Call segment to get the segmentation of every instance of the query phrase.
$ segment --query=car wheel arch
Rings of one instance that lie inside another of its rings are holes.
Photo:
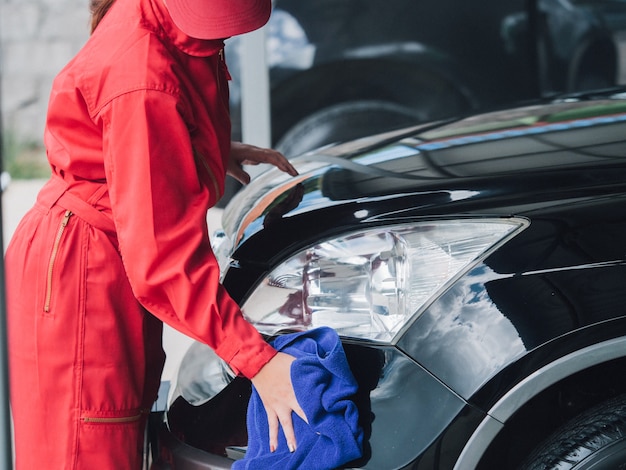
[[[602,371],[616,361],[626,362],[626,336],[611,339],[589,346],[561,357],[547,364],[520,382],[494,404],[487,412],[483,420],[476,428],[464,446],[455,465],[455,470],[470,468],[490,468],[499,458],[500,451],[498,441],[503,431],[519,435],[520,430],[515,430],[511,424],[514,417],[526,412],[535,400],[541,399],[561,384],[565,386],[579,375]],[[586,408],[603,401],[599,398]],[[615,394],[624,393],[625,390],[615,391]],[[540,443],[539,436],[533,437]]]

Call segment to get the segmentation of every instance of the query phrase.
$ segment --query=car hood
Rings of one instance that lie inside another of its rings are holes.
[[[393,218],[445,217],[467,215],[525,215],[543,204],[562,198],[584,197],[606,185],[624,184],[624,166],[626,162],[626,93],[612,93],[597,99],[566,99],[548,104],[539,104],[448,121],[426,124],[319,149],[292,160],[300,174],[294,178],[273,169],[262,174],[231,201],[224,212],[221,251],[239,260],[266,264],[295,248],[352,226]]]

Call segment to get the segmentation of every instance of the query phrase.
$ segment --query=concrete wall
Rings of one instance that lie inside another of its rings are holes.
[[[0,54],[2,79],[1,86],[2,115],[4,135],[21,142],[38,143],[42,141],[42,137],[49,94],[53,78],[80,48],[89,35],[89,0],[0,0]]]

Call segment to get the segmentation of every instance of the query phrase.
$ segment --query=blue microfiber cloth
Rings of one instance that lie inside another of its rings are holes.
[[[293,355],[296,359],[291,365],[291,377],[297,399],[308,420],[308,424],[293,412],[292,416],[298,448],[291,454],[281,428],[279,431],[278,447],[272,454],[269,450],[269,431],[266,412],[257,392],[253,387],[247,413],[248,448],[244,459],[234,462],[232,470],[302,469],[311,470],[331,470],[362,456],[363,432],[358,423],[358,410],[351,398],[357,391],[358,387],[349,367],[342,345],[336,332],[327,326],[308,331],[280,336],[273,342],[273,346],[279,351]]]

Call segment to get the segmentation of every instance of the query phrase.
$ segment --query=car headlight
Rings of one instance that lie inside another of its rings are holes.
[[[274,269],[257,287],[241,307],[245,316],[262,334],[273,335],[282,330],[301,330],[324,326],[332,327],[343,337],[360,338],[388,343],[439,294],[451,283],[468,270],[491,251],[527,225],[523,219],[475,219],[471,220],[437,221],[379,227],[346,234],[320,243],[303,250]]]

